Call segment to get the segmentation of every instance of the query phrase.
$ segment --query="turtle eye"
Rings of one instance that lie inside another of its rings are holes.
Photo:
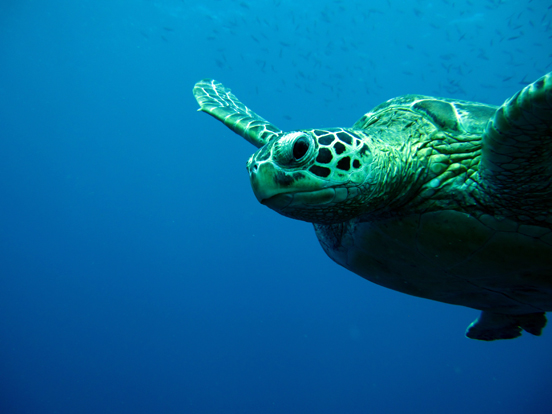
[[[307,134],[301,131],[295,131],[284,135],[275,143],[272,151],[275,161],[279,164],[283,166],[297,167],[306,163],[312,158],[315,151],[316,145],[313,139]]]
[[[309,148],[309,143],[306,138],[302,136],[298,139],[297,139],[293,146],[293,158],[297,161],[304,157],[307,152]]]

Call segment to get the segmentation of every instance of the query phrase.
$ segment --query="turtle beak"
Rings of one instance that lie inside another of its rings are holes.
[[[265,205],[271,209],[277,211],[281,211],[291,203],[293,199],[293,195],[289,193],[281,193],[281,189],[276,186],[274,178],[277,171],[271,163],[263,163],[250,171],[250,180],[253,191],[257,199],[261,204]]]
[[[281,191],[275,184],[274,178],[278,172],[276,170],[272,163],[263,162],[261,163],[254,161],[248,165],[250,180],[253,191],[258,201],[262,204],[266,204],[267,200],[279,194]]]

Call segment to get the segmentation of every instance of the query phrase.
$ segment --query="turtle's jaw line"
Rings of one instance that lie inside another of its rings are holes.
[[[276,211],[282,210],[288,206],[293,200],[293,195],[289,193],[285,194],[280,194],[264,199],[260,200],[260,203]]]
[[[343,201],[347,198],[348,192],[346,188],[326,188],[318,190],[303,192],[283,193],[277,194],[268,198],[259,200],[262,204],[274,210],[279,211],[289,207],[294,208],[300,207],[304,208],[315,207],[320,205],[333,204]]]

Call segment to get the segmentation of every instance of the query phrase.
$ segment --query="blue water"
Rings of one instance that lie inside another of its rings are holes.
[[[244,165],[255,148],[210,117],[199,112],[191,92],[194,82],[209,76],[222,82],[250,107],[282,129],[350,125],[378,103],[404,93],[420,93],[500,104],[525,85],[552,69],[552,10],[548,1],[472,0],[303,1],[299,0],[190,1],[102,0],[3,0],[0,11],[0,413],[551,413],[552,326],[540,338],[526,334],[515,340],[486,343],[466,339],[463,332],[479,311],[415,298],[376,286],[334,264],[322,251],[309,224],[287,219],[256,203]]]

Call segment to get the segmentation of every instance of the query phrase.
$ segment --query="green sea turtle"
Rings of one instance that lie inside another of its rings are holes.
[[[481,315],[467,328],[468,338],[487,340],[516,338],[523,330],[539,336],[546,323],[545,313],[552,309],[552,71],[517,93],[500,107],[478,103],[416,95],[405,95],[384,102],[363,116],[351,128],[321,128],[284,132],[247,108],[223,84],[207,79],[197,82],[193,91],[201,110],[213,116],[260,149],[248,160],[247,167],[255,196],[263,204],[285,216],[313,223],[317,237],[328,256],[342,266],[370,281],[391,289],[420,297],[482,310]]]

